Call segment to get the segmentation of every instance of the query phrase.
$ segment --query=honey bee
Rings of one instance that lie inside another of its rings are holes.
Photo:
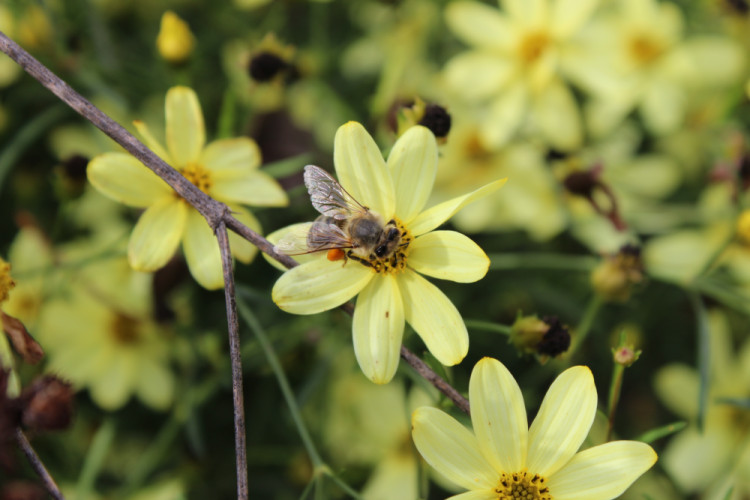
[[[290,255],[296,255],[328,250],[327,258],[332,261],[352,259],[373,268],[373,261],[385,261],[392,257],[400,247],[408,245],[408,240],[402,241],[402,233],[394,219],[384,223],[380,216],[361,204],[342,187],[332,176],[322,169],[313,165],[307,165],[304,169],[304,181],[309,193],[313,207],[322,214],[312,223],[303,239],[299,234],[291,233],[281,239],[275,247],[277,251]]]

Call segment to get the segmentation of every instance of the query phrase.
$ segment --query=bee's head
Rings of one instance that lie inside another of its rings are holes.
[[[400,240],[401,233],[398,228],[393,227],[385,229],[385,241],[381,244],[376,247],[374,251],[375,255],[379,258],[381,258],[391,253],[394,248],[396,243]]]

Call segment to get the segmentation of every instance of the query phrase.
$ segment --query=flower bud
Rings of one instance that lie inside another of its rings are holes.
[[[744,209],[740,214],[737,220],[736,227],[736,231],[738,239],[746,246],[750,246],[750,209]]]
[[[510,340],[520,352],[528,354],[536,354],[544,357],[554,357],[566,351],[570,345],[570,335],[568,330],[559,320],[556,316],[545,316],[542,320],[535,316],[519,317],[511,327]]]
[[[71,421],[73,410],[73,399],[74,393],[70,384],[61,380],[54,376],[48,375],[34,381],[32,385],[24,389],[20,397],[23,404],[21,420],[24,427],[33,430],[60,430],[68,427]]]
[[[622,302],[628,300],[634,285],[643,281],[643,265],[640,248],[630,245],[624,245],[616,254],[606,257],[592,273],[591,278],[592,285],[596,292],[606,300]]]
[[[633,349],[635,348],[631,345],[625,345],[612,349],[613,357],[615,363],[623,366],[628,367],[632,365],[639,357],[642,351]]]
[[[157,48],[161,56],[170,63],[175,64],[180,64],[186,61],[192,53],[195,45],[195,39],[187,23],[178,16],[173,11],[165,11],[161,19],[161,27],[156,42]]]

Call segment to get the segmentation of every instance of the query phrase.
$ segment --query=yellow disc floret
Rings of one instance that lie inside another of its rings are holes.
[[[191,163],[182,168],[181,171],[182,175],[186,178],[203,192],[210,195],[209,191],[213,185],[213,182],[209,171],[201,165]]]
[[[0,259],[0,304],[8,299],[10,290],[15,287],[15,283],[10,275],[10,271],[11,265],[1,258]]]
[[[498,500],[552,500],[545,478],[537,474],[534,474],[525,471],[510,474],[503,473],[495,489]]]

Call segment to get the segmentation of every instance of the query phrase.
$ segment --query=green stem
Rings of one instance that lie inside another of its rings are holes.
[[[268,362],[274,373],[297,429],[309,456],[315,468],[319,468],[325,465],[317,450],[303,421],[302,417],[293,392],[286,377],[280,362],[273,348],[257,318],[245,302],[238,298],[237,304],[240,314],[252,331],[263,349]]]
[[[717,263],[720,258],[725,251],[735,240],[735,232],[733,229],[721,244],[717,247],[710,257],[704,264],[693,280],[695,281],[706,275]]]
[[[464,322],[467,328],[478,330],[487,331],[498,333],[505,335],[511,335],[512,331],[512,327],[506,325],[490,322],[480,320],[466,319]]]
[[[211,396],[220,384],[220,377],[216,376],[205,381],[198,386],[189,390],[172,412],[170,419],[166,422],[150,445],[143,454],[131,472],[127,476],[119,497],[127,498],[135,491],[140,488],[151,473],[163,463],[163,458],[173,448],[172,444],[184,426],[193,408],[199,406]]]
[[[76,487],[76,498],[85,500],[92,496],[94,483],[103,465],[114,439],[116,431],[113,419],[106,419],[95,434],[85,459]]]
[[[625,368],[622,364],[615,362],[613,368],[613,374],[609,392],[608,405],[608,423],[607,427],[606,442],[610,441],[613,429],[616,410],[619,401],[624,375]]]
[[[506,253],[501,254],[494,254],[488,255],[491,261],[490,270],[511,270],[521,268],[530,268],[560,270],[568,270],[586,272],[590,271],[596,266],[598,261],[596,258],[589,256],[567,255],[551,253],[516,254]]]
[[[598,294],[594,293],[588,304],[579,324],[575,331],[571,348],[569,350],[568,358],[571,359],[583,343],[589,334],[595,318],[600,309],[603,304],[602,298]]]
[[[325,466],[322,472],[333,480],[334,483],[340,487],[343,491],[356,500],[360,500],[361,496],[347,484],[344,482],[326,466]]]

